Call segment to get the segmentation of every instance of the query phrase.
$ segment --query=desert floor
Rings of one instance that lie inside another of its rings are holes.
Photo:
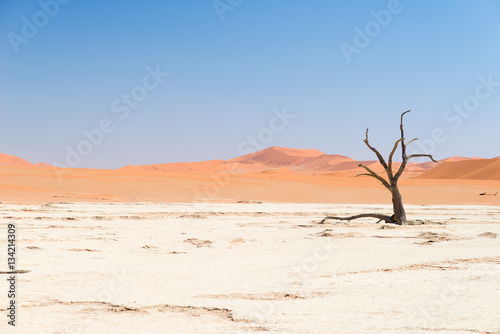
[[[18,325],[13,331],[4,315],[0,323],[0,333],[312,333],[497,333],[500,329],[500,265],[500,207],[472,205],[407,205],[408,217],[442,223],[399,227],[376,224],[370,219],[347,223],[316,224],[326,214],[342,215],[365,212],[391,212],[387,205],[325,204],[279,204],[247,201],[243,203],[178,204],[174,203],[96,203],[0,204],[1,233],[6,236],[8,222],[17,226],[18,268],[31,271],[18,276]],[[3,278],[0,283],[1,309],[5,315],[7,283]],[[1,271],[6,267],[6,250],[0,252]]]
[[[154,202],[172,202],[181,203],[222,201],[220,202],[260,201],[284,203],[386,204],[391,202],[390,193],[376,180],[370,177],[353,177],[358,173],[302,174],[293,172],[271,171],[256,173],[236,174],[204,172],[125,171],[118,170],[30,168],[0,166],[0,200],[12,203],[85,202],[115,202],[119,203]],[[459,205],[463,204],[500,206],[500,180],[430,179],[413,179],[410,172],[399,183],[405,203],[421,205]]]

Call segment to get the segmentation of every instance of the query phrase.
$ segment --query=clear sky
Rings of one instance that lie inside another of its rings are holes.
[[[500,155],[500,3],[493,0],[395,1],[270,0],[172,1],[50,0],[32,1],[1,0],[0,5],[0,152],[15,155],[34,163],[39,161],[92,168],[115,168],[127,165],[232,158],[262,147],[277,146],[318,149],[326,153],[347,155],[361,161],[375,158],[362,142],[365,129],[369,125],[372,143],[386,153],[397,138],[400,112],[413,109],[406,119],[408,137],[420,137],[425,145],[413,148],[443,158],[454,155],[491,158]]]

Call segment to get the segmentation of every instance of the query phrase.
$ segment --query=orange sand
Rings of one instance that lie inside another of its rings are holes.
[[[500,159],[478,159],[476,160],[457,161],[451,162],[445,162],[420,175],[419,178],[434,179],[468,179],[491,180],[500,180]]]
[[[271,147],[261,151],[226,161],[222,160],[137,166],[131,165],[115,170],[55,168],[41,163],[34,165],[23,159],[0,153],[0,198],[5,201],[30,202],[117,201],[134,202],[138,201],[165,202],[254,201],[312,203],[378,203],[390,203],[389,192],[371,177],[354,177],[364,171],[356,161],[346,156],[325,154],[317,150]],[[500,189],[500,159],[486,159],[453,157],[444,160],[440,165],[432,162],[420,163],[409,163],[400,185],[405,202],[411,204],[479,204],[500,205],[500,196],[494,196]],[[379,163],[374,161],[360,161],[383,176],[385,171]],[[397,169],[400,164],[395,162],[392,168]]]
[[[251,201],[313,203],[371,203],[375,204],[390,203],[389,192],[381,186],[379,182],[369,177],[354,177],[343,173],[319,174],[301,174],[285,169],[257,173],[235,174],[208,172],[142,171],[84,169],[67,169],[1,166],[0,171],[0,197],[3,201],[26,202],[90,202],[105,201],[128,202],[173,202],[220,201],[224,202]],[[500,180],[461,180],[401,179],[400,186],[405,202],[409,204],[467,204],[500,205],[500,196],[478,195],[482,193],[492,194],[500,190]]]

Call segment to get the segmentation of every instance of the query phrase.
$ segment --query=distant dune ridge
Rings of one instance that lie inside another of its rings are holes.
[[[298,149],[273,146],[254,153],[249,154],[228,160],[212,160],[196,162],[183,162],[143,165],[130,165],[118,169],[119,171],[150,172],[148,171],[215,173],[220,172],[228,172],[234,174],[256,173],[277,174],[306,174],[345,175],[352,176],[365,171],[357,165],[362,163],[377,172],[383,172],[383,168],[378,161],[357,161],[347,156],[326,154],[316,149]],[[406,176],[424,179],[466,179],[489,180],[500,180],[500,156],[492,159],[470,158],[452,156],[446,159],[440,160],[440,165],[433,162],[418,163],[412,162],[407,165]],[[49,164],[41,162],[33,164],[21,158],[6,154],[0,154],[0,166],[29,167],[54,167]],[[394,162],[393,169],[399,168],[400,163]]]
[[[278,147],[273,146],[260,151],[225,161],[226,160],[215,160],[200,162],[174,163],[136,166],[133,165],[120,168],[120,170],[138,171],[143,170],[182,171],[219,171],[226,170],[235,173],[262,172],[267,172],[271,170],[291,171],[307,173],[314,172],[327,173],[327,172],[350,171],[356,173],[362,170],[358,166],[359,162],[349,157],[341,155],[332,155],[326,154],[316,149],[297,149]],[[426,164],[410,163],[407,168],[411,172],[420,172],[433,167],[433,164],[424,163]],[[363,163],[372,167],[376,170],[382,168],[377,161],[363,161]],[[393,168],[398,168],[399,164],[395,163]]]
[[[293,149],[278,147],[271,147],[257,152],[233,159],[228,161],[229,164],[236,163],[243,165],[247,165],[258,164],[266,169],[285,168],[295,170],[324,171],[335,170],[335,165],[345,162],[355,162],[354,160],[348,157],[339,155],[328,155],[316,149]]]
[[[33,164],[23,159],[5,154],[0,154],[0,198],[4,201],[12,201],[22,203],[73,202],[146,202],[205,203],[215,201],[228,202],[253,201],[257,202],[381,204],[389,202],[387,191],[378,181],[370,177],[353,177],[364,171],[357,165],[361,162],[374,170],[383,173],[383,167],[376,161],[357,161],[343,155],[329,155],[317,150],[305,150],[271,147],[261,151],[228,160],[213,160],[197,162],[172,163],[138,166],[129,166],[117,169],[59,168],[41,163]],[[419,205],[440,204],[471,204],[500,206],[500,196],[481,196],[481,194],[497,194],[500,190],[500,159],[453,158],[440,163],[409,163],[401,181],[402,189],[406,203]],[[394,169],[399,168],[399,163],[394,163]]]
[[[263,172],[267,174],[296,173],[316,173],[336,175],[343,174],[351,176],[365,171],[357,165],[362,163],[377,172],[383,172],[383,168],[378,161],[357,161],[347,156],[326,154],[316,149],[297,149],[272,146],[260,151],[229,160],[214,160],[199,162],[175,163],[123,167],[119,170],[140,171],[154,170],[169,171],[194,171],[201,172],[208,171],[215,172],[224,170],[236,173]],[[423,163],[409,162],[405,171],[407,176],[432,179],[434,178],[455,179],[459,178],[485,180],[500,180],[500,156],[493,159],[483,159],[475,157],[470,158],[453,156],[439,161],[441,163],[427,162]],[[396,162],[392,165],[395,170],[399,168],[400,163]]]
[[[133,171],[148,170],[171,171],[194,171],[213,170],[217,169],[221,166],[225,165],[225,160],[207,160],[209,161],[193,162],[167,163],[163,164],[141,165],[129,165],[118,169],[121,170],[129,170]]]
[[[32,166],[32,164],[25,160],[21,158],[6,154],[2,153],[0,153],[0,165],[5,166],[16,166],[25,167]]]
[[[418,178],[427,179],[460,179],[483,180],[500,180],[500,160],[498,157],[491,159],[476,159],[453,161],[446,161],[429,170],[422,173]]]
[[[41,162],[37,163],[38,164],[33,164],[21,158],[11,155],[3,153],[0,153],[0,166],[4,166],[25,167],[52,167],[52,165]]]
[[[335,170],[334,165],[345,162],[353,162],[356,168],[355,160],[348,157],[339,155],[328,155],[316,149],[294,149],[279,147],[271,147],[260,151],[229,160],[214,160],[202,162],[176,163],[157,164],[153,165],[131,166],[120,168],[122,170],[145,170],[184,171],[188,170],[195,171],[216,171],[225,170],[242,173],[249,172],[260,172],[272,169],[286,168],[292,170],[319,171],[324,171]]]

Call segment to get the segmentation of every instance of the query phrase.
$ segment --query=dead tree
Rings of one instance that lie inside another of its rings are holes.
[[[365,218],[369,217],[378,219],[377,223],[381,221],[394,224],[403,225],[407,225],[407,220],[405,210],[403,204],[402,197],[398,188],[398,181],[405,169],[409,160],[419,157],[426,157],[437,163],[430,154],[412,154],[408,156],[406,153],[407,146],[419,138],[413,139],[405,143],[403,124],[403,116],[412,110],[408,110],[401,114],[400,131],[402,136],[395,143],[393,148],[389,156],[387,163],[377,149],[370,145],[368,138],[368,128],[366,131],[364,142],[376,155],[380,163],[386,171],[387,176],[387,180],[368,167],[360,163],[359,166],[365,169],[367,173],[359,174],[355,176],[369,176],[374,178],[381,182],[384,187],[389,190],[392,196],[393,212],[393,216],[372,213],[362,214],[347,217],[327,216],[319,223],[322,224],[329,219],[348,221],[360,218]],[[399,145],[401,146],[402,160],[399,168],[394,175],[393,167],[393,157]]]

